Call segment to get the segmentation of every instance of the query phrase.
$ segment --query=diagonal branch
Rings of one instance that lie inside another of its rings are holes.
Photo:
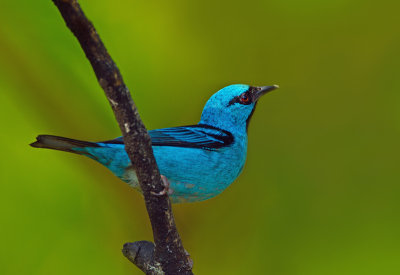
[[[146,206],[152,227],[155,246],[150,245],[146,242],[139,242],[131,244],[125,244],[123,251],[127,257],[147,274],[192,274],[190,259],[184,249],[174,221],[171,205],[168,195],[162,196],[154,196],[151,192],[159,193],[164,188],[161,182],[160,175],[153,153],[150,138],[145,127],[140,118],[136,107],[117,67],[111,58],[91,22],[87,19],[76,0],[52,0],[59,10],[68,27],[78,40],[82,48],[91,64],[96,76],[110,103],[122,133],[126,150],[136,172],[144,197]]]

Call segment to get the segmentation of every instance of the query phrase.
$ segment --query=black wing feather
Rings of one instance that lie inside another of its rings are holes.
[[[177,127],[153,130],[149,131],[153,146],[170,146],[175,147],[198,148],[212,150],[228,146],[233,143],[234,139],[232,134],[230,132],[211,126],[203,124],[194,125]],[[113,140],[103,142],[101,143],[123,144],[123,139],[120,137]]]

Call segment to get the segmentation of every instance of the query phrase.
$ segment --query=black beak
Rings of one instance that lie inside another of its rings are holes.
[[[280,87],[277,85],[273,85],[271,86],[265,86],[255,87],[253,94],[253,101],[257,101],[261,96],[269,92],[278,88]]]

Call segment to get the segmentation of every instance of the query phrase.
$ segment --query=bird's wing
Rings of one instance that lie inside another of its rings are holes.
[[[214,150],[220,148],[230,145],[234,139],[232,134],[227,131],[207,125],[197,124],[199,125],[195,125],[176,127],[153,130],[149,131],[153,146],[170,146],[175,147],[198,148],[210,150]],[[102,142],[100,143],[106,143],[123,144],[123,139],[120,137],[113,140]]]

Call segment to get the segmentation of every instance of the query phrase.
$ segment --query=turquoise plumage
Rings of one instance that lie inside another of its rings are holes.
[[[244,166],[247,152],[247,128],[257,102],[261,95],[278,87],[272,86],[255,87],[239,84],[225,87],[213,95],[206,104],[203,110],[199,124],[195,125],[176,127],[148,131],[151,137],[154,154],[161,173],[167,178],[170,184],[170,197],[174,203],[203,201],[219,194],[224,190],[238,177]],[[108,168],[118,177],[136,189],[140,191],[136,175],[124,148],[122,137],[107,141],[99,142],[91,142],[81,141],[55,136],[39,135],[36,142],[30,144],[34,147],[54,149],[85,155],[99,162]]]

